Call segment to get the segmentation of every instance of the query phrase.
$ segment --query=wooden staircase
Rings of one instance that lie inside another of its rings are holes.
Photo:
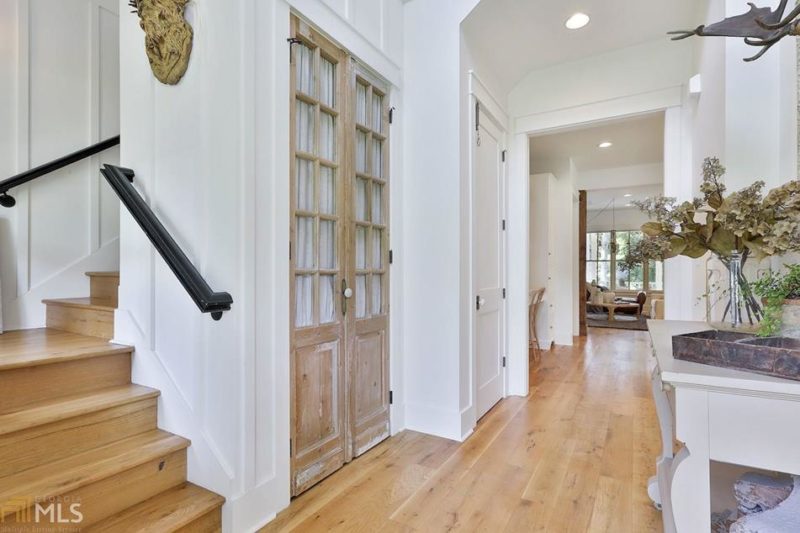
[[[118,273],[90,272],[90,298],[47,300],[47,328],[8,332],[0,336],[0,531],[30,531],[133,532],[170,532],[203,533],[220,531],[223,498],[186,481],[188,440],[157,429],[157,390],[131,384],[131,357],[133,348],[108,342],[113,336],[113,314],[117,304]]]

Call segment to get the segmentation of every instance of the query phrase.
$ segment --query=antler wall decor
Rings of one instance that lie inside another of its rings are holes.
[[[187,70],[193,43],[193,29],[184,17],[185,5],[191,0],[129,0],[129,4],[139,16],[141,28],[145,31],[145,49],[153,72],[157,79],[165,84],[174,85],[180,81]]]
[[[750,9],[747,13],[727,18],[720,22],[706,26],[702,25],[693,30],[675,31],[668,33],[675,36],[671,40],[681,40],[695,35],[703,37],[719,36],[744,38],[745,43],[751,46],[762,48],[757,54],[744,60],[749,63],[760,58],[773,46],[785,37],[800,35],[800,6],[793,8],[789,14],[784,16],[789,0],[781,0],[780,4],[774,11],[767,7],[760,8],[749,2]]]

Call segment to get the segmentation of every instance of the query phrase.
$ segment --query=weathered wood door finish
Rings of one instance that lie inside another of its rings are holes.
[[[293,18],[294,37],[299,41],[292,45],[291,66],[292,100],[291,219],[291,436],[292,494],[298,495],[389,435],[388,276],[388,92],[356,67],[353,59],[300,20]]]
[[[357,457],[389,436],[389,330],[388,279],[389,275],[388,194],[388,99],[386,89],[365,72],[356,67],[351,83],[354,111],[354,169],[350,192],[352,220],[349,224],[351,249],[356,253],[349,255],[351,277],[354,281],[355,309],[348,317],[348,333],[352,344],[348,353],[350,362],[350,424],[352,455]]]
[[[344,311],[340,298],[341,284],[345,282],[344,243],[344,226],[345,206],[343,201],[345,101],[342,96],[346,81],[347,64],[343,53],[323,37],[297,19],[293,19],[295,37],[301,41],[292,45],[291,160],[291,258],[292,264],[291,291],[292,349],[291,358],[291,417],[292,493],[298,494],[341,467],[348,458],[346,415],[346,348]]]

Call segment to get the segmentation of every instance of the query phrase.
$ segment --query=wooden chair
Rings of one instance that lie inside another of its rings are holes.
[[[529,299],[529,348],[533,348],[533,358],[536,362],[541,356],[541,352],[536,326],[538,312],[542,304],[546,288],[540,288],[530,292]]]

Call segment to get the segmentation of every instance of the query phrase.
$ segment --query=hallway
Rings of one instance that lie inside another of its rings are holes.
[[[481,420],[473,436],[462,444],[407,431],[395,436],[302,495],[262,531],[432,532],[449,531],[577,531],[645,532],[661,530],[661,518],[646,494],[646,482],[655,473],[655,460],[659,450],[659,429],[649,389],[650,353],[648,332],[591,329],[589,339],[569,348],[558,348],[544,355],[541,364],[531,366],[531,393],[528,398],[512,397],[500,403]]]

